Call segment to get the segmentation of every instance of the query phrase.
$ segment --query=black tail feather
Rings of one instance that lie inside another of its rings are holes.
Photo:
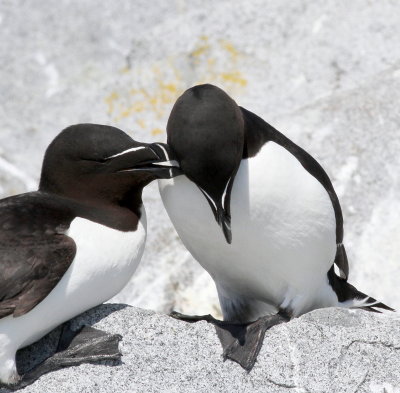
[[[395,311],[394,309],[359,291],[352,285],[347,282],[347,280],[336,275],[334,271],[334,266],[332,266],[328,273],[328,278],[329,282],[336,294],[338,298],[339,302],[344,302],[350,300],[359,300],[365,302],[356,308],[364,309],[366,311],[382,313],[379,309],[391,311]]]
[[[366,311],[378,313],[382,313],[381,311],[377,310],[370,306],[366,306],[368,307],[358,307],[358,308]]]

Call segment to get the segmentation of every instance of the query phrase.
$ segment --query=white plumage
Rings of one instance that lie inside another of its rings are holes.
[[[17,350],[34,342],[62,323],[83,312],[106,301],[118,293],[128,282],[135,271],[142,257],[146,238],[146,217],[144,207],[136,231],[124,232],[78,217],[73,220],[67,234],[76,242],[77,252],[73,262],[61,280],[45,299],[29,312],[17,318],[8,316],[0,320],[0,380],[9,383],[16,382],[17,376],[15,361],[15,354]]]
[[[183,243],[197,260],[210,274],[216,283],[225,318],[231,305],[239,307],[241,303],[246,303],[252,309],[247,311],[247,318],[254,320],[262,315],[277,311],[277,306],[291,310],[294,316],[304,313],[314,308],[338,305],[338,298],[328,283],[327,272],[334,261],[336,250],[336,226],[334,210],[328,194],[320,182],[306,171],[295,157],[283,147],[273,142],[267,142],[255,157],[242,160],[234,182],[231,197],[231,212],[232,244],[227,243],[220,228],[216,223],[207,201],[199,188],[184,175],[168,180],[159,180],[160,193],[167,211]]]

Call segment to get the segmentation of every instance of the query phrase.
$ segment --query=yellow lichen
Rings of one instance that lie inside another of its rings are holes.
[[[146,128],[146,124],[144,120],[142,119],[137,119],[136,122],[142,129],[145,129]]]
[[[160,85],[163,89],[167,90],[172,93],[176,93],[177,92],[177,88],[176,84],[172,83],[162,83],[161,81]]]
[[[158,135],[163,134],[163,130],[162,130],[158,128],[154,128],[151,132],[152,135],[154,136]]]
[[[225,82],[229,82],[237,84],[243,87],[247,85],[247,80],[242,76],[241,72],[237,71],[233,71],[231,72],[225,72],[221,73],[221,77]]]
[[[114,103],[119,97],[118,93],[114,91],[110,95],[105,98],[105,101],[108,106],[108,114],[111,114],[114,110]]]
[[[121,74],[125,74],[129,72],[130,72],[130,68],[127,66],[123,67],[121,70],[120,68],[120,72]]]
[[[166,132],[162,129],[172,105],[183,91],[189,88],[188,84],[212,83],[222,87],[230,94],[238,94],[248,83],[245,77],[240,70],[240,53],[233,43],[226,40],[211,40],[207,35],[201,35],[193,46],[193,50],[178,59],[171,56],[161,61],[157,61],[144,66],[134,65],[130,68],[126,67],[121,69],[120,80],[120,90],[111,92],[105,99],[109,113],[116,122],[128,117],[138,128],[147,129],[153,135],[159,135]],[[154,125],[162,128],[152,128],[145,121],[149,116],[160,123]],[[189,76],[185,75],[184,71],[190,67],[193,71]]]
[[[231,42],[223,40],[221,40],[220,43],[223,49],[224,49],[230,54],[233,59],[235,59],[238,57],[239,53],[237,49],[235,48]]]
[[[194,57],[198,57],[200,56],[207,51],[210,47],[209,45],[203,45],[194,49],[190,54],[190,55]]]

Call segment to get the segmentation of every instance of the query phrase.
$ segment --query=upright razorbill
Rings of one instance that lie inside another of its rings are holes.
[[[55,138],[46,151],[42,168],[39,190],[6,198],[0,201],[0,382],[7,384],[17,384],[21,379],[17,372],[15,356],[17,350],[34,342],[62,323],[90,308],[100,304],[117,294],[129,280],[135,271],[143,253],[146,237],[146,217],[142,202],[142,189],[155,178],[171,177],[178,172],[177,163],[169,159],[167,145],[139,143],[135,141],[122,131],[113,127],[91,124],[81,124],[67,128]],[[113,338],[95,329],[84,329],[75,339],[69,330],[60,340],[60,353],[24,377],[21,382],[27,384],[49,370],[99,359],[106,359],[120,356],[117,348],[109,345]]]
[[[340,204],[328,175],[313,157],[259,117],[238,105],[222,90],[212,85],[200,85],[187,90],[175,103],[167,124],[168,143],[178,160],[184,175],[168,180],[159,180],[159,187],[164,205],[183,243],[195,258],[210,274],[216,285],[225,323],[209,317],[188,317],[175,313],[175,317],[193,321],[205,319],[215,324],[224,349],[224,356],[239,362],[247,369],[251,369],[261,346],[265,330],[274,325],[317,308],[333,306],[358,307],[373,311],[377,308],[391,309],[385,305],[360,292],[347,282],[349,270],[343,239],[343,219]]]

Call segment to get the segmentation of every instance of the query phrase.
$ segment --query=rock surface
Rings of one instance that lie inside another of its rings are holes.
[[[183,392],[187,393],[216,392],[282,393],[287,392],[310,393],[396,393],[400,392],[400,319],[395,314],[379,315],[362,311],[352,311],[334,308],[317,310],[268,331],[256,365],[249,374],[237,364],[229,361],[222,362],[221,348],[213,327],[205,322],[191,324],[149,311],[116,304],[106,304],[89,311],[74,319],[73,327],[89,324],[108,332],[122,334],[123,339],[120,345],[123,355],[121,364],[87,364],[57,371],[43,376],[31,386],[21,390],[25,393],[66,393]],[[37,343],[19,353],[19,358],[25,368],[43,358],[54,345],[59,332],[55,331]],[[7,393],[6,389],[0,389],[0,393]]]
[[[0,50],[0,197],[36,189],[45,147],[63,127],[80,122],[96,122],[120,127],[136,139],[149,142],[165,139],[165,124],[174,101],[187,88],[198,83],[214,83],[229,92],[239,104],[260,115],[313,154],[329,173],[340,198],[345,218],[345,243],[351,266],[350,281],[363,291],[394,307],[400,308],[398,281],[400,274],[400,112],[398,108],[400,89],[399,3],[395,1],[343,0],[259,0],[236,2],[233,8],[231,0],[179,0],[167,2],[163,0],[123,0],[101,4],[92,0],[73,2],[69,0],[31,2],[17,0],[0,2],[0,25],[2,41]],[[221,362],[219,346],[212,327],[206,324],[184,325],[165,316],[125,307],[102,319],[97,325],[111,332],[123,333],[123,364],[118,366],[85,365],[46,376],[24,391],[51,392],[197,391],[300,392],[400,392],[399,320],[360,312],[324,310],[316,311],[270,331],[254,371],[249,376],[235,364]],[[156,183],[145,190],[144,198],[148,219],[148,240],[141,267],[127,288],[117,297],[117,301],[165,312],[175,309],[189,313],[218,313],[218,303],[213,282],[182,246],[161,204]],[[113,311],[118,306],[103,306],[77,319],[90,324]],[[24,356],[29,364],[29,352],[35,359],[39,353],[27,351]]]

